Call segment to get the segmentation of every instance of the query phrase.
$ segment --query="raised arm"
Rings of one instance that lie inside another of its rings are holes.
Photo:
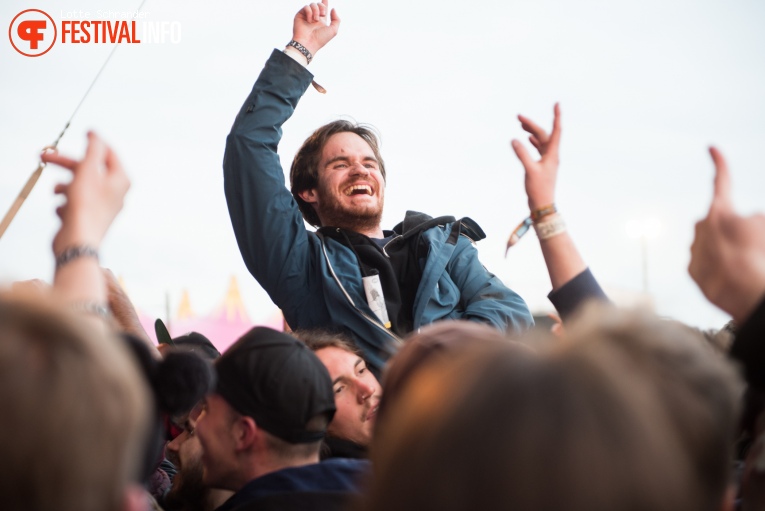
[[[731,315],[738,324],[742,324],[765,297],[765,215],[759,214],[748,217],[739,216],[734,210],[731,197],[730,175],[723,155],[715,148],[709,148],[716,170],[713,199],[707,217],[696,224],[694,241],[691,247],[691,260],[689,266],[689,273],[708,300]]]
[[[305,293],[314,275],[308,237],[298,205],[285,185],[284,174],[277,151],[282,134],[282,125],[293,113],[300,99],[314,78],[306,68],[309,59],[337,34],[340,21],[336,11],[329,11],[326,0],[319,4],[311,4],[302,8],[294,18],[292,35],[298,46],[289,46],[283,51],[274,50],[239,113],[227,139],[223,166],[226,198],[233,228],[242,257],[249,270],[271,297],[274,302],[288,314]]]
[[[519,140],[512,140],[511,145],[525,169],[525,186],[531,218],[534,223],[553,289],[549,297],[564,319],[584,300],[593,298],[606,300],[605,295],[590,273],[555,207],[555,192],[559,163],[559,151],[561,136],[561,119],[560,108],[557,103],[554,107],[553,129],[550,134],[530,119],[519,114],[518,118],[523,129],[530,134],[529,140],[540,154],[540,160],[535,160]]]
[[[72,181],[55,186],[55,193],[63,195],[66,202],[56,210],[62,225],[53,240],[53,252],[56,259],[56,269],[54,277],[53,292],[63,301],[73,307],[97,315],[105,313],[108,307],[106,286],[98,260],[98,252],[104,237],[113,220],[122,208],[124,198],[131,185],[116,155],[98,136],[91,132],[88,136],[88,146],[84,158],[78,161],[55,153],[46,153],[41,157],[44,161],[58,165],[72,172]]]
[[[737,214],[734,209],[731,196],[730,176],[724,156],[715,148],[709,148],[716,169],[713,198],[707,217],[696,224],[689,268],[689,273],[709,301],[731,315],[737,323],[737,330],[730,354],[742,364],[749,385],[765,390],[765,291],[765,215],[760,214],[744,217]]]
[[[136,309],[117,279],[111,270],[103,268],[102,271],[107,290],[107,301],[109,310],[119,330],[132,335],[145,343],[155,358],[161,358],[161,354],[150,338],[141,324]]]

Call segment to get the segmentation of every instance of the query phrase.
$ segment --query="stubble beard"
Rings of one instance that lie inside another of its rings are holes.
[[[190,460],[183,464],[176,477],[170,490],[164,500],[163,507],[170,511],[204,511],[209,489],[203,484],[203,467],[201,459],[196,460]]]
[[[317,211],[324,227],[330,226],[337,227],[355,232],[363,232],[379,228],[381,221],[384,203],[384,195],[379,195],[379,200],[376,207],[367,207],[350,209],[346,207],[339,201],[338,197],[325,187],[323,183],[319,183],[317,190],[321,207]]]

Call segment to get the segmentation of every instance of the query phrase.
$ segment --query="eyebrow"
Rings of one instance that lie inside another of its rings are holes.
[[[333,158],[326,162],[324,166],[328,166],[338,161],[349,161],[350,159],[349,157],[342,155]],[[362,161],[371,161],[377,164],[379,164],[378,160],[373,156],[369,156],[369,155],[364,157]]]

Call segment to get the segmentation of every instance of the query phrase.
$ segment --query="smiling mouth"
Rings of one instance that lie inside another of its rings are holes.
[[[362,184],[356,184],[346,188],[343,193],[347,196],[358,195],[369,195],[369,196],[373,195],[372,188],[370,185]]]
[[[369,421],[374,419],[376,417],[379,406],[379,404],[377,404],[372,407],[366,416],[365,421]]]

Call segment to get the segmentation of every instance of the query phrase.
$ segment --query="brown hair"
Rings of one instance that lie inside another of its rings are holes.
[[[366,141],[371,148],[377,161],[383,178],[387,180],[384,163],[380,153],[378,136],[374,128],[345,120],[337,120],[320,127],[305,141],[296,154],[291,166],[290,175],[291,191],[305,220],[310,224],[317,227],[321,227],[321,222],[313,206],[302,199],[299,195],[302,191],[318,188],[318,180],[320,160],[325,145],[330,137],[338,133],[349,132],[354,133]]]
[[[644,313],[603,314],[598,307],[592,307],[570,330],[568,334],[573,342],[567,355],[609,373],[608,377],[624,385],[627,392],[634,392],[634,386],[647,384],[667,418],[675,442],[683,448],[692,471],[691,477],[698,483],[697,492],[703,497],[704,509],[716,509],[721,502],[728,483],[743,386],[734,368],[722,354],[714,350],[702,333],[678,322],[656,318]]]
[[[328,347],[334,347],[353,354],[363,358],[362,354],[350,336],[341,332],[334,332],[319,328],[314,329],[299,330],[292,332],[292,335],[305,344],[311,351],[315,352]]]
[[[109,335],[98,335],[79,320],[49,304],[24,302],[0,296],[0,400],[3,404],[3,415],[0,421],[0,457],[4,471],[0,478],[0,501],[5,511],[47,511],[59,509],[76,509],[84,511],[116,511],[122,508],[126,484],[136,481],[147,434],[150,397],[133,361],[119,340]]]
[[[729,434],[735,425],[737,384],[731,368],[684,334],[677,327],[655,319],[601,310],[593,318],[608,316],[606,325],[596,322],[569,328],[567,345],[540,357],[497,343],[455,354],[415,373],[392,408],[382,429],[378,427],[371,451],[376,474],[364,504],[367,510],[399,509],[405,511],[425,508],[458,511],[477,509],[527,511],[627,509],[631,511],[713,510],[721,506],[729,465]]]

